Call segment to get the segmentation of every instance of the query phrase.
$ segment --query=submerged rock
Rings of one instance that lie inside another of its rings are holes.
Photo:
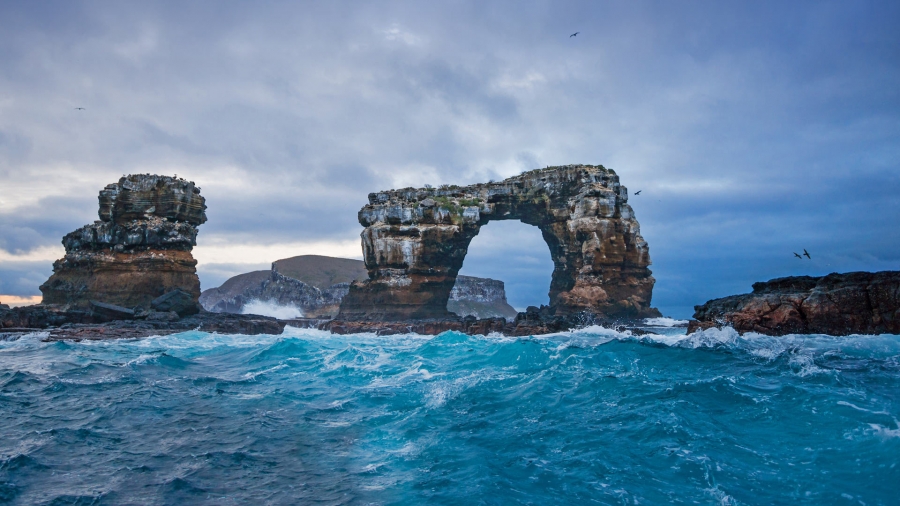
[[[820,277],[801,276],[780,278],[753,284],[753,292],[711,300],[695,308],[694,320],[689,323],[688,333],[707,328],[728,325],[741,333],[750,331],[773,335],[818,333],[832,335],[900,333],[900,271],[882,271],[873,273],[868,272],[834,273]]]
[[[369,203],[359,211],[359,222],[365,229],[361,234],[368,279],[353,283],[341,304],[339,320],[394,321],[451,318],[447,304],[470,243],[482,226],[493,220],[515,219],[540,228],[550,250],[554,268],[549,294],[553,313],[563,315],[585,312],[610,317],[645,317],[660,316],[659,312],[650,306],[654,280],[651,275],[649,249],[628,201],[627,191],[614,172],[601,166],[569,165],[532,171],[501,181],[462,187],[408,188],[369,194]]]
[[[191,250],[196,245],[197,227],[206,221],[205,200],[193,182],[166,176],[139,174],[123,177],[116,183],[108,185],[99,195],[99,220],[67,234],[62,241],[66,249],[66,256],[53,264],[54,273],[40,288],[43,294],[43,303],[62,306],[63,310],[88,310],[92,300],[125,308],[148,307],[154,299],[177,289],[189,295],[193,307],[184,307],[178,313],[191,314],[199,311],[200,284]]]

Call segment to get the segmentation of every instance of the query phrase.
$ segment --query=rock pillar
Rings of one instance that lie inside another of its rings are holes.
[[[118,182],[105,187],[99,194],[99,220],[67,234],[62,241],[66,251],[66,256],[53,264],[54,273],[40,288],[43,294],[43,303],[63,306],[68,309],[88,309],[91,300],[130,308],[141,306],[148,309],[152,300],[175,289],[180,289],[192,295],[195,303],[200,294],[200,285],[191,251],[196,244],[197,227],[206,221],[205,200],[193,182],[166,176],[139,174],[121,178]]]

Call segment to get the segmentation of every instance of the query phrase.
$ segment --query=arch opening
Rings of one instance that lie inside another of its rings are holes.
[[[657,316],[659,312],[649,306],[654,280],[649,269],[649,252],[631,208],[627,203],[627,189],[619,184],[618,175],[602,166],[568,165],[532,171],[501,181],[463,187],[447,185],[437,188],[407,188],[369,194],[369,203],[360,210],[358,217],[364,228],[361,238],[369,279],[352,285],[341,305],[339,319],[363,321],[396,321],[452,318],[446,306],[471,242],[488,222],[516,220],[538,227],[553,263],[549,294],[549,313],[556,316],[589,313],[606,317],[634,317]]]
[[[479,318],[496,317],[514,318],[516,313],[524,311],[527,306],[550,305],[549,293],[554,266],[549,248],[539,228],[516,220],[496,220],[483,225],[470,243],[447,306],[448,311],[464,316],[472,314]],[[455,299],[463,294],[478,302],[462,304]],[[500,283],[485,281],[477,283],[470,278],[486,278]]]

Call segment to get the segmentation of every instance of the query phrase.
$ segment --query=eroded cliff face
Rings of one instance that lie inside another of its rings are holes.
[[[361,235],[364,256],[370,279],[352,285],[341,305],[339,320],[408,320],[452,317],[445,308],[469,245],[482,226],[492,220],[514,219],[539,227],[550,251],[555,266],[549,292],[551,306],[558,315],[584,311],[605,316],[647,317],[660,315],[650,305],[654,280],[651,275],[649,249],[627,200],[627,189],[620,185],[618,175],[602,166],[570,165],[532,171],[501,181],[463,187],[409,188],[369,194],[369,202],[359,213],[359,221],[365,228]]]
[[[694,320],[690,322],[688,333],[707,328],[728,325],[742,333],[750,331],[769,335],[802,334],[817,333],[834,335],[900,333],[900,272],[895,271],[834,273],[821,277],[799,276],[773,279],[767,282],[754,283],[752,293],[715,299],[695,307]]]
[[[206,290],[201,294],[200,303],[207,311],[223,313],[241,313],[246,305],[253,301],[269,302],[282,306],[294,307],[300,310],[305,317],[314,318],[331,318],[337,314],[340,302],[349,289],[349,283],[339,283],[323,288],[319,288],[295,279],[283,275],[274,268],[270,271],[259,271],[230,278],[222,287]],[[229,284],[234,281],[240,282],[242,277],[247,277],[248,283],[237,290],[230,290]],[[248,276],[260,274],[259,278]]]
[[[451,291],[447,307],[448,311],[463,317],[470,315],[480,319],[501,317],[507,319],[516,318],[517,312],[507,301],[504,281],[487,278],[481,278],[461,275],[456,277],[456,282]]]
[[[196,301],[200,294],[200,285],[191,251],[196,244],[197,227],[206,221],[205,200],[193,182],[166,176],[139,174],[126,176],[104,188],[99,195],[99,220],[67,234],[62,241],[66,249],[66,256],[54,263],[54,273],[41,287],[44,304],[58,305],[68,309],[87,309],[91,300],[131,308],[138,306],[149,308],[151,300],[178,288],[192,295]]]

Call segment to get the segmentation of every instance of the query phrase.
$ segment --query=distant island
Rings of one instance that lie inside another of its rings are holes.
[[[364,262],[358,260],[315,255],[303,255],[274,261],[270,270],[253,271],[235,276],[224,282],[221,286],[204,290],[199,297],[199,302],[206,311],[221,313],[248,313],[248,303],[263,302],[296,309],[306,318],[332,318],[337,315],[343,298],[349,292],[351,282],[364,280],[369,277]],[[504,283],[498,280],[466,276],[458,276],[447,305],[447,310],[462,317],[514,319],[518,312],[507,302]]]

